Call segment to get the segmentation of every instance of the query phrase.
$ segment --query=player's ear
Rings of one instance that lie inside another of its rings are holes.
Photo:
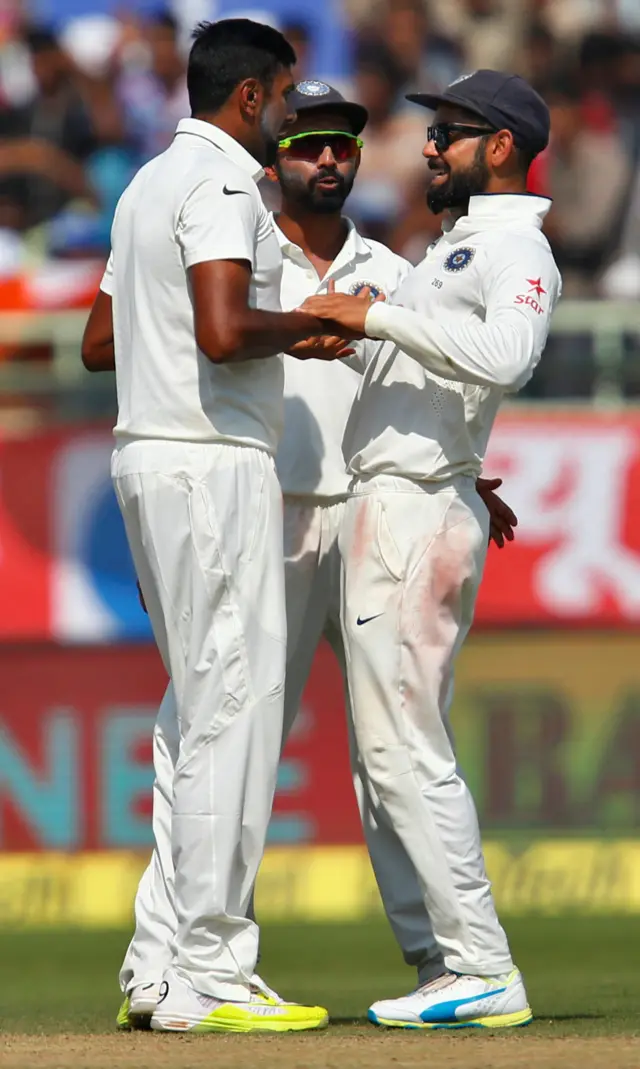
[[[276,183],[278,182],[278,176],[276,171],[274,167],[270,166],[265,166],[264,171],[265,177],[270,181]]]

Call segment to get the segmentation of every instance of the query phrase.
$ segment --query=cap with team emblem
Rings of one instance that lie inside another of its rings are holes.
[[[517,145],[537,153],[542,151],[549,142],[550,120],[548,107],[538,93],[520,76],[487,69],[482,69],[457,79],[438,94],[409,93],[405,99],[434,110],[441,104],[451,104],[475,113],[496,129],[507,129],[511,131]]]
[[[307,113],[314,110],[331,110],[338,114],[343,114],[349,121],[352,127],[352,132],[357,135],[362,131],[368,119],[368,111],[361,105],[347,101],[340,92],[325,82],[314,80],[303,80],[296,85],[288,97],[288,101],[298,114]]]

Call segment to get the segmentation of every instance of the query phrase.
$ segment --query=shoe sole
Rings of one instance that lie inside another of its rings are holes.
[[[155,1015],[151,1021],[151,1030],[170,1032],[190,1032],[200,1034],[222,1032],[245,1033],[268,1032],[286,1032],[316,1030],[325,1029],[329,1022],[328,1014],[324,1018],[295,1021],[290,1021],[262,1019],[258,1021],[242,1021],[235,1019],[222,1017],[211,1020],[190,1021],[184,1018],[159,1018]]]
[[[144,1030],[150,1030],[151,1024],[152,1012],[144,1013],[135,1013],[129,1012],[126,1020],[117,1020],[117,1029],[121,1031]]]
[[[525,1010],[509,1014],[475,1018],[451,1022],[411,1022],[381,1018],[372,1010],[368,1011],[368,1020],[374,1024],[382,1027],[424,1030],[457,1030],[465,1028],[494,1029],[521,1027],[528,1025],[533,1019],[533,1013],[528,1006]]]

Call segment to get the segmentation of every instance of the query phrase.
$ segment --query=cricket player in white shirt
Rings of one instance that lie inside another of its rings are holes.
[[[102,369],[115,359],[119,411],[112,474],[134,561],[156,640],[175,689],[174,719],[156,727],[155,750],[171,749],[174,769],[167,805],[154,815],[155,851],[151,869],[170,871],[158,884],[171,899],[176,926],[164,948],[163,979],[138,972],[135,954],[128,955],[126,992],[132,1005],[142,1009],[147,992],[156,1004],[151,1027],[165,1031],[286,1031],[320,1027],[328,1023],[325,1009],[284,1003],[255,977],[259,929],[246,913],[267,833],[281,748],[286,644],[281,497],[273,456],[281,430],[283,390],[282,350],[312,352],[323,325],[311,313],[280,313],[281,253],[255,182],[286,121],[295,117],[287,101],[295,55],[280,33],[245,19],[199,26],[189,58],[188,85],[193,118],[181,122],[171,148],[141,169],[121,198],[113,222],[111,259],[84,334],[83,360],[90,369]],[[139,896],[153,895],[146,872]]]
[[[351,479],[345,467],[342,445],[351,408],[360,384],[361,373],[344,361],[299,361],[285,355],[285,421],[276,461],[284,498],[285,593],[287,612],[287,662],[283,742],[293,725],[321,636],[329,642],[345,677],[345,662],[340,615],[341,561],[338,541]],[[343,292],[357,295],[366,288],[375,296],[391,297],[411,270],[411,264],[378,242],[362,237],[341,210],[356,178],[362,145],[360,134],[368,118],[364,107],[347,101],[332,87],[321,81],[303,81],[290,98],[298,116],[280,143],[276,164],[266,174],[279,183],[283,206],[274,220],[283,255],[282,308],[294,308],[312,293]],[[346,704],[354,780],[366,840],[387,915],[407,962],[415,966],[421,983],[442,971],[442,956],[431,931],[417,875],[401,839],[385,818],[355,747],[347,691]],[[492,514],[492,535],[499,546],[512,535],[510,522],[516,519],[492,491],[500,481],[481,481],[478,488]],[[366,347],[375,353],[377,343],[367,342]]]
[[[285,355],[285,421],[276,461],[284,496],[285,595],[288,637],[283,734],[283,746],[294,720],[320,638],[324,635],[335,652],[344,676],[344,651],[340,622],[340,561],[338,537],[349,486],[341,445],[362,372],[341,361],[299,360]],[[279,183],[283,203],[274,225],[283,256],[281,303],[285,309],[296,307],[307,295],[335,290],[357,293],[364,289],[389,297],[411,270],[409,263],[378,243],[361,237],[341,211],[357,174],[366,111],[321,81],[304,81],[287,98],[298,117],[280,141],[275,167],[266,169],[269,177]],[[432,933],[417,874],[401,840],[388,822],[380,819],[380,809],[352,745],[354,780],[369,849],[389,920],[408,963],[415,965],[420,983],[442,972],[442,955]],[[142,1025],[156,1006],[160,985],[149,978],[159,974],[175,935],[176,919],[166,885],[172,881],[171,856],[166,853],[161,867],[151,863],[137,899],[137,926],[122,973],[123,988],[133,992],[118,1018],[121,1026]],[[168,839],[171,788],[174,774],[174,748],[166,744],[175,722],[175,695],[170,682],[159,713],[156,740],[154,820],[160,841]],[[513,515],[492,491],[497,481],[480,481],[479,488],[492,515],[492,536],[499,546],[512,536]],[[139,976],[150,982],[137,984]],[[373,352],[377,343],[367,342]]]
[[[505,933],[499,923],[485,871],[474,803],[457,766],[447,707],[455,658],[470,628],[487,547],[487,514],[474,489],[500,400],[526,383],[540,358],[562,284],[541,226],[550,202],[525,193],[529,161],[548,144],[549,112],[540,97],[520,78],[485,69],[457,81],[440,95],[408,98],[437,111],[423,151],[433,176],[427,198],[433,212],[446,211],[442,234],[390,301],[364,306],[351,296],[332,295],[309,298],[302,307],[341,325],[351,336],[383,339],[367,368],[350,419],[345,443],[353,482],[339,538],[345,571],[342,615],[355,734],[360,757],[380,802],[418,872],[433,930],[444,957],[443,973],[407,996],[375,1002],[368,1014],[373,1023],[411,1028],[508,1027],[527,1024],[532,1016],[521,975],[514,966]]]

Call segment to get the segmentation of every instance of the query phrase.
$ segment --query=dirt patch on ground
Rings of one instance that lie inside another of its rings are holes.
[[[316,1035],[263,1037],[229,1036],[186,1037],[142,1034],[115,1036],[36,1036],[0,1035],[0,1066],[4,1069],[255,1069],[392,1069],[510,1069],[627,1069],[640,1069],[640,1039],[616,1037],[547,1038],[523,1033],[506,1036],[492,1036],[467,1033],[463,1035],[441,1035],[374,1033],[363,1030],[362,1034],[341,1036],[334,1031]]]

